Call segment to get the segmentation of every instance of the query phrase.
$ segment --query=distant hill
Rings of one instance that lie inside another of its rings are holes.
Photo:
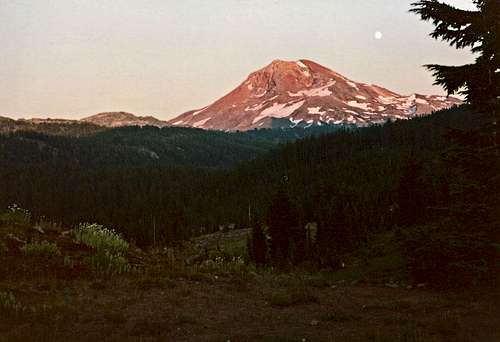
[[[43,118],[21,119],[16,120],[0,116],[0,133],[19,131],[23,130],[40,132],[50,134],[73,135],[81,135],[93,133],[109,128],[129,126],[145,126],[166,127],[167,123],[151,116],[137,116],[133,114],[124,112],[106,112],[87,117],[80,120],[57,119]]]
[[[38,118],[30,119],[20,119],[16,120],[4,117],[0,117],[0,133],[8,133],[20,131],[32,131],[45,134],[56,135],[81,136],[95,133],[104,130],[105,127],[86,122],[81,122],[77,120],[55,119],[42,119]]]
[[[162,127],[167,126],[167,122],[159,120],[151,116],[137,116],[133,114],[125,112],[107,112],[105,113],[101,113],[88,117],[84,118],[79,121],[83,122],[90,123],[101,126],[110,127],[135,126],[151,126]]]

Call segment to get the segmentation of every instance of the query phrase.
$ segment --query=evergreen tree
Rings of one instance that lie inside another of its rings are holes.
[[[488,117],[486,124],[461,130],[451,130],[448,135],[455,145],[443,154],[443,161],[447,168],[449,195],[444,206],[447,210],[441,219],[425,227],[425,233],[408,245],[409,264],[413,274],[419,281],[431,281],[445,286],[470,285],[479,281],[498,281],[500,251],[494,247],[500,239],[499,226],[500,200],[498,196],[500,189],[497,124],[500,117],[500,0],[476,0],[477,11],[461,10],[435,0],[426,0],[414,3],[412,11],[420,15],[423,20],[431,20],[436,27],[430,36],[445,40],[458,49],[469,48],[478,55],[474,64],[455,66],[427,65],[428,70],[432,70],[436,79],[435,84],[443,86],[449,94],[459,93],[465,95],[478,115],[476,119],[481,122],[484,115]]]
[[[403,226],[411,225],[423,222],[425,218],[426,212],[425,208],[429,203],[426,202],[425,193],[429,191],[422,182],[422,167],[421,163],[415,160],[414,157],[411,157],[405,162],[400,179],[398,191],[399,215],[399,224]]]
[[[249,252],[253,260],[257,266],[262,266],[266,264],[267,250],[267,246],[266,237],[261,225],[256,222],[253,226],[252,231],[251,240],[249,240]]]
[[[269,208],[267,216],[267,224],[269,228],[270,242],[270,255],[273,261],[279,264],[290,259],[290,239],[298,228],[297,212],[290,201],[287,194],[281,186],[273,200]]]
[[[431,20],[436,27],[430,35],[434,38],[441,38],[458,49],[469,48],[478,55],[474,64],[455,66],[427,65],[427,68],[434,72],[437,84],[443,86],[449,94],[462,93],[478,112],[492,116],[491,124],[476,131],[468,130],[464,132],[456,131],[449,135],[461,146],[455,151],[451,151],[445,161],[455,173],[454,187],[450,205],[451,212],[455,217],[462,216],[465,222],[474,217],[491,217],[484,222],[493,222],[498,215],[495,211],[500,207],[497,194],[500,187],[498,176],[498,144],[497,123],[500,118],[500,0],[475,0],[476,11],[461,10],[435,0],[425,0],[414,3],[412,11],[420,15],[423,20]],[[484,141],[484,132],[491,133],[493,145]]]
[[[340,268],[341,263],[340,256],[346,252],[352,250],[354,244],[353,237],[353,231],[356,229],[348,224],[344,206],[345,196],[339,196],[328,204],[325,212],[323,212],[319,218],[317,248],[319,266],[336,269]]]
[[[474,11],[462,10],[436,0],[423,0],[412,4],[411,11],[420,15],[423,20],[431,20],[436,27],[430,35],[436,39],[440,38],[458,49],[470,48],[472,52],[479,54],[474,63],[458,66],[447,66],[432,64],[426,66],[433,74],[436,80],[434,84],[443,86],[449,95],[458,93],[466,96],[466,100],[482,112],[492,116],[493,141],[496,146],[498,138],[496,129],[500,116],[500,0],[474,0],[478,10]]]

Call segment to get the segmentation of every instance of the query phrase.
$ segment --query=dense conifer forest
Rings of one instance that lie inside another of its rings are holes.
[[[406,210],[405,206],[412,206],[416,217],[423,218],[419,213],[443,196],[445,164],[440,155],[454,144],[445,134],[463,129],[476,120],[466,106],[438,113],[429,117],[354,130],[350,129],[280,145],[277,149],[265,154],[273,145],[270,138],[261,138],[260,133],[228,135],[220,132],[209,132],[193,129],[173,129],[176,134],[162,134],[165,129],[130,127],[117,129],[84,138],[64,137],[23,132],[0,137],[1,161],[2,207],[15,203],[31,210],[35,214],[70,225],[84,220],[103,221],[146,243],[153,220],[167,242],[196,232],[203,226],[207,232],[217,230],[220,225],[248,226],[249,209],[252,219],[262,220],[277,187],[283,187],[298,208],[302,223],[316,221],[329,215],[341,221],[346,215],[358,229],[351,232],[359,241],[366,237],[360,232],[397,223],[397,213]],[[222,167],[253,158],[230,169],[220,170],[206,167]],[[183,234],[172,233],[176,226],[182,226]],[[403,198],[413,198],[414,203],[402,203]],[[408,191],[412,196],[405,196],[397,191]],[[162,143],[162,139],[175,142],[168,144]],[[406,190],[400,187],[415,187]]]
[[[132,126],[111,129],[86,124],[74,123],[72,124],[42,124],[29,126],[29,129],[20,124],[15,131],[0,134],[0,142],[1,164],[11,166],[44,164],[59,165],[71,165],[85,168],[120,167],[184,166],[206,168],[226,168],[242,161],[249,160],[273,148],[278,144],[309,136],[313,136],[335,131],[340,129],[334,126],[313,127],[309,129],[298,128],[282,129],[267,129],[244,132],[234,132],[206,131],[199,129],[169,127],[161,128],[149,126],[142,127]]]
[[[363,246],[375,235],[400,227],[408,227],[441,221],[454,215],[449,203],[459,187],[472,186],[497,169],[491,167],[478,169],[468,176],[460,163],[465,158],[480,158],[466,153],[462,144],[481,144],[480,137],[472,132],[484,121],[466,105],[417,119],[358,129],[348,129],[283,144],[269,152],[271,142],[255,132],[228,137],[225,133],[186,129],[175,129],[181,133],[164,135],[160,129],[131,127],[108,131],[84,138],[61,137],[21,132],[1,137],[0,181],[2,190],[1,208],[14,203],[30,210],[35,215],[70,227],[84,221],[97,222],[114,227],[140,245],[149,245],[155,239],[167,244],[199,234],[216,231],[223,227],[246,227],[267,224],[274,197],[278,193],[290,200],[299,232],[309,223],[317,223],[318,233],[327,244],[315,248],[325,248],[336,255]],[[481,208],[493,188],[487,188],[485,193],[460,198],[458,205],[473,205]],[[184,156],[193,157],[196,163],[180,159],[172,147],[161,143],[161,139],[171,139],[183,147]],[[484,208],[484,216],[473,215],[481,222],[493,210],[492,206]],[[214,168],[234,164],[236,159],[250,159],[255,155],[256,159],[242,162],[234,167]],[[138,150],[162,155],[161,163]],[[214,156],[223,156],[218,165],[212,164]],[[189,147],[204,154],[184,153]],[[467,160],[467,164],[497,161]],[[306,251],[302,251],[294,259],[303,259]],[[243,143],[227,144],[229,138]],[[329,262],[335,263],[333,256]]]
[[[183,239],[229,227],[243,228],[257,225],[264,230],[279,209],[272,209],[285,198],[290,204],[294,223],[286,226],[299,232],[283,230],[287,247],[290,242],[297,254],[286,257],[296,263],[317,253],[323,257],[318,262],[335,266],[337,255],[363,247],[376,235],[402,227],[406,228],[454,220],[454,232],[469,218],[462,207],[477,210],[473,216],[477,222],[466,226],[473,233],[485,233],[495,219],[494,210],[498,209],[493,187],[486,184],[498,169],[498,161],[468,151],[482,144],[481,135],[475,131],[486,120],[466,105],[412,120],[391,122],[384,125],[357,129],[350,128],[275,145],[276,133],[271,131],[230,134],[189,129],[166,129],[130,127],[112,130],[81,138],[55,136],[29,132],[20,132],[0,137],[2,156],[0,164],[0,208],[15,203],[30,210],[33,215],[71,227],[81,222],[96,222],[119,229],[129,239],[142,246],[150,245],[154,240],[167,245]],[[307,244],[304,227],[314,223],[321,242],[315,245]],[[466,191],[468,196],[456,194],[471,187],[481,187],[481,192]],[[281,141],[292,140],[282,132]]]

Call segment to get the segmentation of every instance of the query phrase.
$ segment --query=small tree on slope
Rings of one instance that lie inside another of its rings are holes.
[[[252,234],[248,241],[249,243],[249,247],[248,249],[251,257],[257,266],[262,266],[266,264],[267,250],[267,245],[266,236],[264,231],[260,223],[255,222],[252,226]]]
[[[267,224],[269,228],[268,232],[271,238],[270,245],[270,256],[273,262],[278,265],[282,265],[291,260],[289,259],[295,255],[291,255],[291,241],[295,241],[294,236],[295,237],[297,231],[300,227],[298,221],[298,217],[296,209],[290,201],[288,196],[284,189],[280,188],[274,197],[267,214]]]

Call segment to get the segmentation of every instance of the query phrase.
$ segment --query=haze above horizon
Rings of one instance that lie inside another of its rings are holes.
[[[0,114],[14,118],[43,117],[75,119],[101,112],[125,111],[140,115],[153,115],[161,119],[168,119],[187,111],[208,105],[240,84],[249,74],[276,59],[289,60],[310,59],[357,81],[376,84],[401,93],[444,94],[441,88],[433,86],[432,76],[420,66],[427,63],[460,64],[469,62],[474,58],[468,51],[458,51],[428,37],[433,25],[421,21],[408,11],[413,0],[344,1],[322,0],[307,3],[301,0],[225,0],[213,1],[191,0],[153,0],[141,3],[133,0],[115,0],[111,2],[67,0],[0,0],[0,59]],[[450,0],[446,2],[464,9],[473,9],[472,0]]]

